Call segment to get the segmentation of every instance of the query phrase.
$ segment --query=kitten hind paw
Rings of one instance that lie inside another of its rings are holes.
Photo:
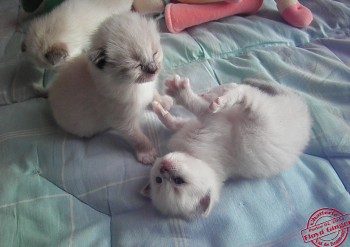
[[[224,84],[213,88],[208,91],[199,95],[201,97],[209,103],[214,101],[215,99],[224,95],[228,92],[234,90],[238,87],[238,84],[236,83],[227,83],[229,84]]]
[[[222,109],[223,109],[224,104],[223,100],[225,100],[221,97],[216,98],[214,101],[211,102],[209,106],[209,110],[213,113],[215,113],[221,110]]]
[[[229,108],[238,103],[238,104],[245,103],[245,98],[239,90],[232,90],[225,93],[225,94],[219,97],[218,97],[210,103],[209,108],[209,110],[213,113],[215,113]]]

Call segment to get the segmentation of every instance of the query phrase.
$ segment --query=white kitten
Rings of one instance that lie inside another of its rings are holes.
[[[39,66],[46,68],[53,68],[74,57],[80,54],[83,50],[89,46],[91,35],[97,28],[100,23],[113,14],[118,14],[130,10],[132,4],[132,0],[66,0],[50,12],[36,18],[30,22],[22,46],[22,51],[35,63]]]
[[[92,40],[92,46],[87,55],[83,54],[65,64],[59,72],[58,77],[53,83],[49,90],[49,99],[55,119],[62,128],[69,132],[82,137],[88,137],[110,128],[118,130],[120,135],[130,142],[134,149],[138,160],[143,163],[151,163],[155,160],[156,152],[148,138],[142,133],[139,123],[139,117],[141,112],[154,98],[164,100],[165,107],[170,108],[173,102],[169,96],[160,98],[159,94],[155,94],[155,84],[161,65],[163,55],[160,43],[160,38],[155,21],[144,17],[136,13],[129,12],[124,14],[112,16],[102,23]]]
[[[174,117],[157,102],[153,102],[153,108],[161,121],[169,128],[180,129],[171,139],[169,143],[170,153],[158,159],[151,170],[150,179],[150,184],[144,188],[143,193],[149,194],[155,207],[164,214],[187,217],[203,215],[208,215],[213,205],[218,199],[220,190],[227,179],[241,177],[249,178],[268,177],[276,174],[294,164],[302,151],[308,143],[311,121],[307,106],[299,96],[286,87],[267,84],[256,81],[246,81],[246,85],[233,83],[217,87],[202,97],[195,94],[190,88],[188,79],[181,80],[177,75],[174,80],[166,81],[167,93],[175,98],[176,102],[183,105],[197,117],[188,121]]]

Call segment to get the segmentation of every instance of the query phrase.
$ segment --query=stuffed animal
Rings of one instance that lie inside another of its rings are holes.
[[[174,33],[179,32],[189,27],[236,14],[253,14],[259,10],[264,0],[183,0],[179,0],[175,3],[161,0],[134,0],[133,8],[137,11],[146,14],[164,12],[166,24],[169,31]],[[275,0],[279,12],[284,20],[291,25],[297,27],[302,28],[307,26],[312,22],[313,18],[312,12],[306,7],[300,4],[298,0]]]

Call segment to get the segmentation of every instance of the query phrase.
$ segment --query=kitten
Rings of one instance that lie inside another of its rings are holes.
[[[38,66],[51,69],[60,65],[72,58],[78,55],[89,46],[90,37],[100,23],[113,14],[118,14],[130,10],[132,4],[132,0],[66,0],[50,12],[36,18],[30,22],[22,45],[22,51]]]
[[[155,148],[141,130],[139,123],[140,112],[154,99],[161,100],[165,108],[171,107],[172,101],[169,96],[161,97],[155,91],[156,82],[161,66],[163,55],[160,43],[160,38],[155,21],[144,17],[136,13],[129,12],[118,15],[114,15],[103,22],[92,38],[92,45],[87,54],[82,54],[64,65],[59,71],[58,76],[49,89],[49,99],[55,120],[64,130],[81,137],[88,137],[111,128],[118,130],[120,135],[130,142],[134,149],[138,160],[145,164],[151,163],[155,160],[156,154]]]
[[[197,95],[191,90],[188,79],[182,80],[177,75],[174,79],[166,82],[167,93],[175,98],[176,102],[186,108],[194,114],[196,118],[187,121],[173,116],[158,103],[153,102],[153,108],[158,117],[167,127],[180,130],[169,140],[170,153],[161,158],[157,159],[150,172],[150,184],[145,187],[142,193],[151,197],[153,203],[158,210],[166,215],[181,216],[187,218],[193,216],[208,215],[213,205],[218,199],[220,190],[227,179],[240,177],[251,178],[268,177],[278,173],[295,163],[302,151],[308,143],[311,121],[307,106],[300,97],[286,87],[268,84],[252,80],[242,84],[231,83],[217,87],[201,97]]]

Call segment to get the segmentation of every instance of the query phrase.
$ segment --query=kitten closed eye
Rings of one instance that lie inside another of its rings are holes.
[[[142,131],[140,124],[140,115],[152,101],[154,97],[159,69],[151,57],[153,52],[144,47],[159,47],[160,38],[154,20],[150,19],[133,12],[112,16],[103,22],[92,37],[91,46],[88,51],[75,58],[63,66],[50,88],[49,99],[55,120],[62,128],[71,133],[83,137],[88,137],[113,128],[132,145],[138,161],[144,164],[152,164],[156,158],[156,150],[150,140]],[[161,64],[161,58],[157,62]]]

